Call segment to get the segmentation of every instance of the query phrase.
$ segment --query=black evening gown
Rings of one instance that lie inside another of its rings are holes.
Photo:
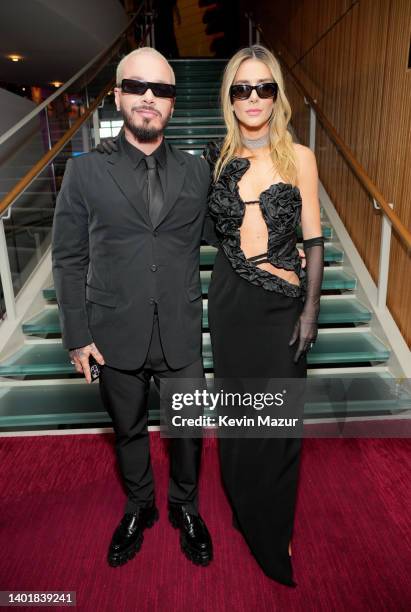
[[[215,377],[225,379],[306,377],[306,354],[302,356],[297,364],[292,363],[298,345],[288,346],[294,326],[302,310],[303,302],[299,297],[292,297],[254,285],[242,277],[234,270],[222,249],[219,249],[212,274],[208,297],[209,322],[213,353]],[[266,575],[279,582],[291,586],[297,586],[293,580],[291,560],[288,554],[288,546],[292,536],[299,467],[301,438],[228,438],[220,437],[219,442],[220,463],[224,486],[239,527],[253,554]]]
[[[294,378],[307,379],[306,353],[302,354],[297,364],[293,361],[298,345],[289,346],[294,327],[303,309],[307,286],[306,271],[302,267],[297,247],[297,228],[301,221],[302,198],[298,187],[283,182],[275,183],[261,193],[257,201],[268,230],[267,253],[247,259],[241,248],[240,230],[248,203],[243,201],[239,195],[238,182],[251,165],[249,159],[236,157],[226,164],[217,181],[212,182],[209,193],[209,215],[215,224],[215,239],[208,241],[218,247],[208,295],[208,313],[214,364],[215,379],[223,379],[223,384],[243,390],[258,379]],[[267,576],[285,585],[295,586],[288,546],[292,536],[297,490],[301,445],[301,437],[245,437],[219,437],[219,449],[222,478],[232,508],[235,521],[257,561]],[[257,265],[262,259],[281,268],[296,272],[300,285],[290,283]],[[213,169],[219,155],[220,143],[208,143],[203,155]],[[298,398],[292,405],[302,417],[303,404]]]

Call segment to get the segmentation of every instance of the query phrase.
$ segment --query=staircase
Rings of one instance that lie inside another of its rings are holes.
[[[88,385],[82,376],[77,375],[62,344],[54,287],[50,285],[43,289],[41,305],[22,325],[22,342],[19,348],[0,360],[0,428],[4,430],[37,429],[99,426],[112,422],[100,403],[98,383]],[[322,291],[319,335],[313,349],[308,353],[309,377],[358,379],[357,395],[344,405],[344,416],[376,416],[396,414],[401,410],[401,401],[386,402],[385,383],[394,379],[390,363],[390,348],[387,339],[373,330],[373,314],[370,308],[357,297],[357,277],[346,264],[344,252],[322,208],[322,226],[325,239],[325,267]],[[172,62],[176,73],[177,87],[177,102],[174,115],[166,131],[167,138],[176,146],[195,155],[200,155],[206,143],[225,134],[218,100],[219,86],[224,60],[177,60]],[[40,178],[35,184],[36,207],[43,212],[39,217],[23,198],[13,209],[15,225],[21,217],[21,225],[26,229],[32,225],[40,232],[42,226],[49,230],[52,223],[54,196],[48,188],[50,183]],[[205,245],[201,249],[201,278],[203,293],[203,360],[207,374],[212,376],[213,364],[208,328],[207,295],[216,249]],[[305,419],[326,419],[338,415],[338,407],[325,400],[306,404]],[[158,423],[158,397],[152,388],[150,400],[150,421],[151,425]],[[15,257],[29,256],[29,250],[36,247],[22,239],[15,247]],[[106,103],[101,112],[101,120],[119,118],[113,106]],[[35,215],[35,221],[30,221],[31,215]]]

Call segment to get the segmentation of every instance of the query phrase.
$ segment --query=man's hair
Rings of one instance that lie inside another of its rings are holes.
[[[161,59],[168,64],[170,70],[171,80],[171,84],[175,84],[175,76],[174,71],[172,67],[165,57],[159,52],[155,49],[150,47],[141,47],[134,50],[122,58],[117,67],[116,72],[116,83],[119,87],[123,78],[124,65],[127,59],[141,54],[150,54],[155,56],[159,59]]]

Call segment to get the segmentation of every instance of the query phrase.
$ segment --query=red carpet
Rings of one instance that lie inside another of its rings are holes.
[[[399,612],[411,609],[410,544],[410,441],[405,439],[304,439],[293,547],[294,578],[298,586],[292,589],[274,582],[264,576],[249,552],[242,538],[231,526],[231,515],[220,484],[215,443],[211,440],[205,441],[201,485],[201,513],[207,522],[214,541],[215,559],[208,568],[194,567],[180,552],[177,533],[168,523],[166,515],[166,492],[168,477],[168,462],[163,442],[155,433],[152,438],[152,452],[160,520],[151,530],[147,530],[141,552],[125,567],[113,569],[106,564],[106,552],[114,529],[122,515],[124,496],[115,467],[112,435],[83,435],[10,438],[0,438],[1,474],[0,478],[1,530],[0,590],[76,590],[78,610],[98,612],[184,612],[365,611]]]

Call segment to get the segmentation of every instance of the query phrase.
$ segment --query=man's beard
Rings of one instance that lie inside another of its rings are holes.
[[[160,128],[149,127],[150,118],[143,118],[143,124],[140,126],[134,125],[132,113],[128,113],[125,109],[120,108],[123,118],[125,127],[128,129],[139,142],[147,143],[156,141],[159,137],[163,135],[164,130],[170,118],[171,112],[163,122]]]

